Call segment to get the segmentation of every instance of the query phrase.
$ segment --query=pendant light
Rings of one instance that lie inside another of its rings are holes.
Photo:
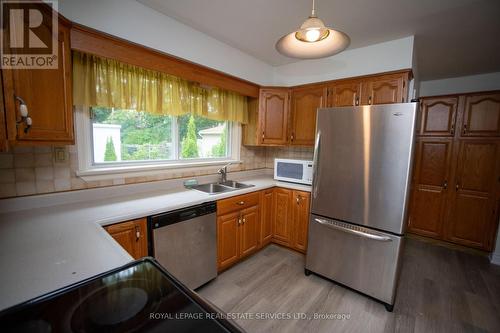
[[[288,57],[304,59],[313,59],[327,57],[338,53],[347,48],[350,43],[350,38],[343,32],[326,27],[322,20],[316,16],[315,1],[312,0],[312,12],[308,19],[302,24],[299,30],[286,35],[279,39],[275,46],[278,52]]]

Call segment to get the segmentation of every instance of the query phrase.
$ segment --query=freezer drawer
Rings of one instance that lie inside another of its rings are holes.
[[[311,214],[309,225],[309,243],[306,260],[306,269],[361,292],[391,305],[394,301],[403,242],[402,237],[384,233]]]

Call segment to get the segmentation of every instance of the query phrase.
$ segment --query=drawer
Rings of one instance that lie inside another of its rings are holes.
[[[217,214],[220,215],[247,208],[253,206],[258,205],[259,201],[260,193],[258,192],[254,192],[252,193],[246,194],[233,197],[217,201]]]

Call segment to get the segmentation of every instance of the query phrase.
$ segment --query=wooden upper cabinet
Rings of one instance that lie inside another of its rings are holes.
[[[411,196],[410,213],[408,221],[408,230],[421,235],[430,237],[439,238],[442,236],[442,227],[445,216],[445,208],[450,178],[450,171],[453,143],[452,139],[445,139],[421,138],[417,143],[415,155],[415,164]]]
[[[261,192],[261,233],[260,240],[261,246],[267,245],[267,244],[271,243],[272,239],[273,230],[272,230],[274,218],[274,211],[273,207],[274,203],[274,191],[273,188],[262,191]]]
[[[500,136],[500,93],[494,93],[492,94],[487,94],[469,95],[465,96],[465,104],[463,116],[461,136]]]
[[[317,87],[292,89],[291,116],[290,141],[291,145],[306,146],[313,146],[315,134],[317,109],[326,106],[327,91],[326,86],[321,86]]]
[[[72,98],[70,34],[70,28],[60,18],[58,41],[58,69],[16,69],[2,70],[7,118],[8,140],[13,141],[66,144],[74,144]],[[32,120],[32,126],[28,129],[24,122],[16,126],[16,121],[20,119],[19,109],[20,103],[16,96],[25,101],[28,111],[28,115]],[[50,28],[42,23],[41,29],[46,29],[46,33],[50,33]]]
[[[259,117],[260,123],[260,130],[259,132],[261,144],[276,145],[286,145],[288,140],[287,131],[288,133],[289,103],[290,95],[288,89],[278,89],[262,89],[260,95]]]
[[[147,225],[146,218],[141,218],[143,219],[134,220],[115,224],[105,227],[105,230],[128,252],[134,259],[138,259],[148,255],[147,244]]]
[[[373,77],[363,80],[362,87],[362,97],[361,104],[366,105],[400,103],[405,102],[405,99],[409,73],[403,74],[392,74]]]
[[[292,241],[292,214],[291,205],[293,198],[293,191],[288,189],[280,188],[275,189],[274,198],[275,202],[274,206],[275,210],[274,216],[273,235],[273,240],[281,245],[290,246]]]
[[[496,223],[498,218],[496,210],[498,205],[496,194],[499,164],[500,148],[498,140],[479,141],[475,140],[461,140],[458,158],[458,162],[452,200],[449,210],[450,219],[446,229],[446,239],[464,245],[478,248],[488,251],[492,251]]]
[[[337,84],[335,84],[329,88],[330,90],[328,101],[328,106],[332,107],[355,106],[360,105],[361,93],[361,80],[356,80]]]
[[[305,253],[307,249],[308,227],[309,223],[310,203],[310,193],[308,192],[294,190],[293,193],[293,227],[293,233],[292,238],[293,242],[292,247],[299,251]]]
[[[421,101],[420,116],[420,129],[418,133],[421,136],[448,136],[453,137],[455,133],[455,125],[457,113],[458,101],[458,97],[441,97],[436,98],[425,98]]]

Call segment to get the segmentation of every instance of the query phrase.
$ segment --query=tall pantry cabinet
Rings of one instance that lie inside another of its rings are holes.
[[[407,230],[413,233],[488,251],[492,250],[498,225],[500,192],[500,92],[480,93],[422,98],[420,110],[411,198],[410,216]]]

